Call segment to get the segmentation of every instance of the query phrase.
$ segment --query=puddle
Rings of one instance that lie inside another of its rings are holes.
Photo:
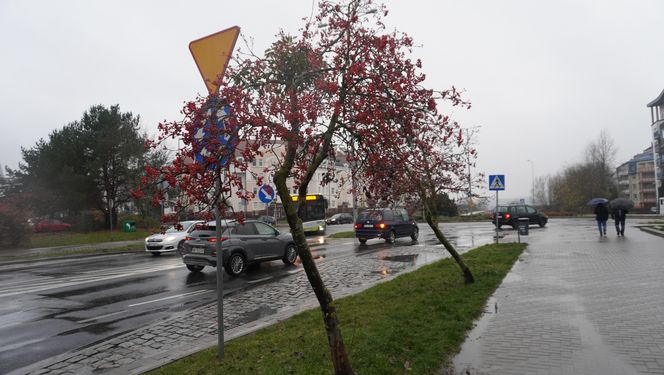
[[[257,309],[244,314],[243,322],[249,322],[257,320],[267,316],[273,315],[279,311],[275,308],[267,306],[262,306]]]
[[[404,255],[388,256],[380,257],[381,261],[382,260],[397,262],[402,262],[415,263],[418,257],[418,254],[414,254],[412,255]]]

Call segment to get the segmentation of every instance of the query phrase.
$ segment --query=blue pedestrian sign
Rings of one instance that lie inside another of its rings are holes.
[[[505,176],[503,175],[490,175],[489,178],[489,190],[494,191],[505,190]]]
[[[269,203],[273,201],[275,197],[275,192],[273,188],[269,185],[262,185],[259,190],[258,192],[258,196],[260,200],[264,203]]]

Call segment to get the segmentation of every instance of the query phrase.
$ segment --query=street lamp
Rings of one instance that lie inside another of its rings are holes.
[[[531,204],[535,205],[535,190],[534,171],[534,162],[531,160],[527,160],[531,165]]]

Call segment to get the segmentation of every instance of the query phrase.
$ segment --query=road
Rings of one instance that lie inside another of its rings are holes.
[[[202,274],[192,274],[186,269],[177,255],[168,253],[156,258],[142,252],[71,259],[65,259],[0,265],[0,373],[5,373],[66,352],[91,345],[171,316],[182,311],[196,308],[216,301],[216,274],[213,268],[206,268]],[[408,239],[399,239],[396,245],[387,245],[381,240],[370,240],[367,246],[361,246],[353,239],[327,240],[321,236],[308,238],[317,263],[348,258],[344,263],[352,264],[354,258],[395,246],[412,246],[414,251],[439,245],[427,225],[421,225],[420,241],[414,244]],[[224,273],[224,296],[246,292],[256,286],[268,283],[278,283],[287,276],[303,271],[301,265],[285,266],[280,260],[254,267],[239,277],[233,278]],[[486,223],[445,224],[444,229],[450,239],[461,250],[472,248],[492,241],[491,225]],[[328,234],[352,229],[351,225],[329,226]],[[421,256],[416,262],[430,262],[441,257]]]

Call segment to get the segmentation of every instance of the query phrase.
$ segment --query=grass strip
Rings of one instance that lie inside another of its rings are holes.
[[[74,245],[90,244],[107,242],[126,241],[143,239],[153,233],[145,230],[135,232],[105,231],[100,231],[84,233],[65,232],[51,233],[43,233],[33,234],[30,239],[30,244],[27,248],[52,247]]]
[[[329,238],[355,238],[355,232],[353,231],[341,231],[343,232],[338,232],[330,235]]]
[[[344,339],[356,374],[437,374],[459,349],[475,320],[480,317],[487,300],[497,288],[525,247],[525,244],[493,244],[480,247],[464,254],[464,259],[474,273],[476,283],[465,286],[460,271],[452,259],[445,259],[375,286],[359,294],[335,301]],[[333,374],[327,341],[319,309],[313,309],[297,315],[285,321],[252,334],[227,342],[225,349],[226,356],[222,363],[216,359],[216,346],[155,370],[150,374]]]
[[[129,245],[120,247],[95,249],[91,248],[87,249],[70,249],[56,250],[38,254],[23,255],[15,256],[1,256],[2,252],[0,249],[0,261],[29,260],[33,259],[50,258],[79,255],[86,255],[101,254],[125,252],[143,252],[144,250],[143,244],[136,244],[134,245]]]

